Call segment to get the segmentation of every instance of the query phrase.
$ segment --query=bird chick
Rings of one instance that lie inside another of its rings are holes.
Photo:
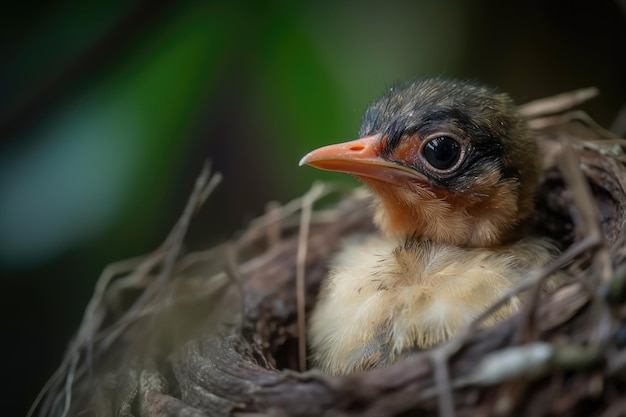
[[[372,103],[365,113],[358,140],[324,147],[310,152],[300,162],[317,168],[352,174],[369,187],[375,194],[375,221],[382,233],[350,242],[334,259],[332,268],[324,283],[310,321],[309,341],[315,366],[330,373],[339,374],[387,365],[409,354],[446,341],[505,294],[520,285],[534,271],[546,264],[555,254],[554,246],[544,240],[525,236],[524,225],[533,211],[533,198],[540,172],[540,162],[535,141],[508,95],[479,85],[437,78],[413,81],[391,89],[382,97]],[[490,316],[485,324],[493,324],[515,313],[521,301],[515,297]]]

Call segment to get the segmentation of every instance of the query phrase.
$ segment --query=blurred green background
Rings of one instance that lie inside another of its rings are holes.
[[[520,102],[581,87],[598,85],[603,95],[585,107],[596,120],[609,127],[626,98],[626,25],[624,1],[537,1],[518,2],[445,0],[441,1],[199,2],[136,2],[111,0],[91,3],[77,1],[5,4],[0,19],[2,49],[0,74],[0,257],[4,355],[1,370],[16,392],[0,395],[2,415],[23,415],[34,396],[58,364],[70,336],[76,328],[99,272],[110,262],[149,252],[161,242],[179,215],[205,158],[211,158],[214,168],[226,176],[223,183],[195,223],[189,241],[200,248],[230,237],[263,211],[267,200],[287,201],[304,193],[315,178],[351,180],[347,177],[296,166],[300,157],[316,146],[355,138],[366,104],[397,82],[421,75],[443,75],[475,79],[504,89]]]

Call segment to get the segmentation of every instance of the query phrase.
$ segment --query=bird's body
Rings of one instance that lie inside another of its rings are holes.
[[[539,238],[525,237],[524,225],[533,210],[533,194],[537,184],[540,167],[535,142],[507,96],[483,87],[438,79],[428,79],[409,83],[392,90],[371,105],[365,115],[359,140],[318,149],[305,156],[302,162],[320,168],[351,173],[371,188],[376,197],[375,220],[382,233],[352,241],[336,256],[311,318],[309,337],[315,365],[325,371],[337,374],[387,365],[410,353],[445,341],[551,259],[555,252],[553,246]],[[516,312],[521,300],[514,298],[488,318],[486,325],[498,322]]]
[[[500,248],[468,248],[437,244],[426,241],[411,241],[401,245],[383,237],[370,237],[357,244],[353,241],[335,258],[332,271],[324,285],[310,325],[310,342],[313,348],[315,364],[328,372],[336,374],[368,369],[392,363],[406,354],[431,347],[448,339],[515,287],[524,282],[529,272],[546,263],[552,257],[553,247],[543,240],[530,238]],[[521,302],[515,297],[492,315],[484,324],[491,325],[515,313]]]

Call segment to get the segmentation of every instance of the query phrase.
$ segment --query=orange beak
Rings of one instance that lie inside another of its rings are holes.
[[[426,177],[411,168],[383,159],[380,155],[379,135],[360,138],[353,141],[326,146],[312,151],[303,157],[299,163],[300,167],[305,164],[321,169],[346,173],[375,179],[392,184],[401,185],[410,179],[422,182],[427,181]]]

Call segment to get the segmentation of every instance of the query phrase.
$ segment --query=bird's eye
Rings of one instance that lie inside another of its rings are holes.
[[[424,145],[422,151],[424,159],[434,168],[440,170],[446,170],[452,168],[459,160],[461,156],[461,145],[455,140],[447,136],[439,136],[431,140]]]

